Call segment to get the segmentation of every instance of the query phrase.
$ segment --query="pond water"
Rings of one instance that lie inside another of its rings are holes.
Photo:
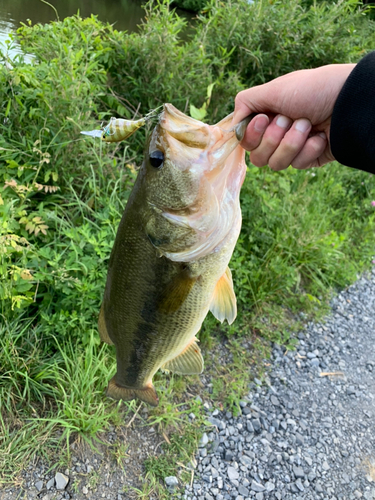
[[[79,12],[82,17],[87,17],[93,14],[98,15],[100,20],[109,22],[115,25],[117,30],[135,31],[142,18],[144,11],[141,6],[144,1],[136,0],[48,0],[55,7],[60,19],[70,16]],[[53,8],[40,0],[0,0],[0,43],[4,47],[5,41],[9,39],[9,33],[16,30],[19,26],[21,21],[25,23],[29,19],[34,23],[45,23],[56,20],[56,14]],[[10,55],[16,54],[19,50],[17,46],[13,46]]]

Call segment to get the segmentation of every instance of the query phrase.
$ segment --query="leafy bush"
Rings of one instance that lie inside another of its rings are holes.
[[[216,61],[217,73],[222,71],[220,60],[223,52],[230,55],[225,70],[239,73],[242,81],[247,87],[263,83],[281,75],[299,69],[310,68],[332,63],[355,62],[367,51],[373,50],[374,24],[366,18],[360,4],[356,1],[324,2],[316,2],[307,8],[301,0],[273,1],[257,0],[250,4],[247,0],[229,0],[225,2],[211,0],[211,4],[207,7],[207,13],[200,15],[196,35],[204,45],[206,55],[209,60]]]
[[[195,12],[199,12],[201,10],[206,6],[207,2],[207,0],[173,0],[172,5],[180,8],[183,9]]]

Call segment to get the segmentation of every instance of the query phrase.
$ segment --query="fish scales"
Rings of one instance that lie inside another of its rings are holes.
[[[145,151],[145,158],[118,229],[109,264],[107,280],[99,321],[99,330],[102,339],[116,346],[117,373],[109,383],[107,394],[117,399],[131,400],[136,397],[153,405],[159,403],[151,378],[160,368],[184,374],[199,373],[203,370],[203,360],[196,342],[196,336],[209,309],[221,320],[233,321],[236,314],[235,296],[228,264],[240,231],[241,215],[239,204],[239,192],[245,173],[244,152],[239,143],[247,124],[231,128],[231,115],[213,127],[186,116],[171,105],[166,104]]]

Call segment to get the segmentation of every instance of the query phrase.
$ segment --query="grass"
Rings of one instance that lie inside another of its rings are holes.
[[[249,166],[241,197],[243,228],[231,262],[238,305],[238,318],[232,326],[221,325],[209,314],[199,335],[206,366],[203,377],[182,377],[157,374],[155,381],[161,404],[144,418],[138,403],[116,403],[104,398],[104,390],[115,369],[114,348],[100,344],[96,327],[109,257],[117,228],[142,158],[146,132],[141,130],[124,144],[109,146],[80,136],[79,131],[92,129],[112,115],[134,117],[164,102],[172,102],[182,110],[204,109],[209,123],[231,112],[235,93],[251,83],[258,83],[289,70],[331,62],[358,59],[367,48],[374,25],[352,2],[306,8],[298,0],[282,3],[256,2],[251,6],[240,1],[208,2],[189,41],[179,37],[185,23],[171,12],[164,1],[149,7],[147,21],[138,34],[122,34],[95,19],[71,18],[44,26],[23,26],[18,34],[24,47],[36,56],[32,66],[19,59],[0,67],[0,457],[1,483],[13,482],[37,453],[53,464],[69,464],[72,442],[78,440],[99,448],[110,425],[153,425],[166,441],[145,463],[146,481],[137,494],[142,498],[169,498],[162,481],[166,475],[178,475],[182,482],[192,480],[189,465],[206,424],[204,407],[198,399],[236,413],[253,377],[265,378],[271,342],[293,349],[301,318],[321,317],[327,310],[329,298],[372,264],[375,241],[375,181],[372,175],[333,164],[310,172],[290,170],[278,173]],[[127,453],[127,442],[111,450],[113,460],[120,468]],[[202,108],[209,88],[212,92],[210,103]],[[324,22],[327,29],[314,30]],[[100,480],[93,474],[90,482]]]

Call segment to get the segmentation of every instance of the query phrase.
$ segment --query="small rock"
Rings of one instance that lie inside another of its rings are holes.
[[[38,492],[40,492],[43,488],[43,483],[44,485],[43,481],[39,480],[40,481],[37,481],[34,485]]]
[[[261,424],[259,419],[253,419],[252,421],[252,425],[254,429],[254,432],[257,434],[261,432]]]
[[[88,493],[88,489],[85,485],[82,489],[82,493],[85,495],[89,494]]]
[[[237,470],[233,467],[228,467],[227,473],[229,478],[231,481],[236,480],[239,478],[239,474]]]
[[[323,470],[327,471],[328,469],[329,471],[330,467],[328,463],[326,462],[328,461],[324,461],[322,465]]]
[[[169,476],[164,479],[164,481],[167,487],[173,490],[177,488],[178,486],[178,479],[174,476]]]
[[[55,478],[51,478],[47,483],[46,485],[47,489],[48,490],[49,490],[54,487],[55,483]]]
[[[273,491],[275,488],[275,486],[273,482],[269,481],[265,484],[265,487],[268,492],[269,492]]]
[[[304,438],[301,434],[297,432],[296,435],[296,444],[300,446],[303,446],[304,444]]]
[[[274,406],[278,406],[280,405],[279,401],[277,397],[273,395],[271,395],[271,402]]]
[[[205,447],[208,443],[209,442],[208,437],[206,433],[204,433],[201,438],[199,442],[199,447]]]
[[[68,484],[69,482],[69,477],[66,475],[59,472],[55,475],[56,490],[64,490]]]
[[[244,497],[249,497],[249,490],[245,487],[242,485],[241,484],[238,488],[238,492]]]
[[[298,479],[297,479],[296,483],[295,483],[297,487],[301,492],[304,491],[304,487],[302,483],[300,478]]]
[[[293,466],[293,472],[296,478],[304,478],[305,474],[302,468],[301,467]]]
[[[251,490],[257,492],[261,492],[265,491],[266,488],[261,484],[253,480],[251,484]]]
[[[54,496],[54,494],[52,493],[48,493],[42,497],[41,500],[51,500]]]
[[[245,467],[250,468],[251,468],[252,464],[252,460],[248,457],[246,455],[242,455],[244,456],[241,456],[240,461]]]

